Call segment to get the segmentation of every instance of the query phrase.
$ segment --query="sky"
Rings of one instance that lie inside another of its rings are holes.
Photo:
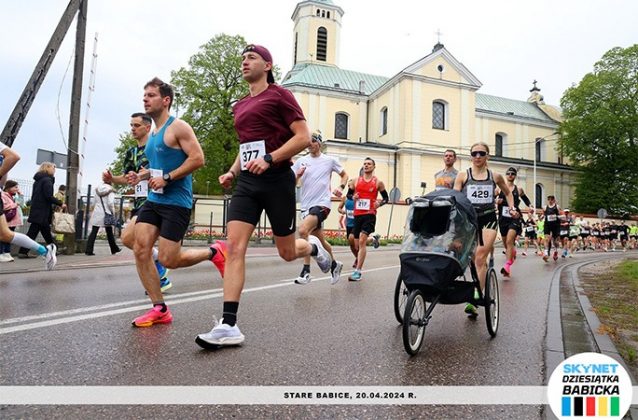
[[[589,72],[606,51],[614,47],[628,47],[638,42],[638,3],[634,0],[538,0],[533,2],[490,0],[481,1],[469,0],[423,1],[333,0],[345,13],[342,20],[340,68],[390,77],[430,53],[440,34],[440,42],[482,82],[481,93],[521,100],[527,100],[534,79],[548,104],[559,105],[563,92]],[[171,71],[184,67],[201,46],[217,34],[242,35],[248,42],[266,45],[284,76],[292,65],[293,29],[292,14],[298,1],[292,0],[265,1],[156,0],[89,0],[80,141],[86,132],[82,186],[99,182],[101,172],[115,159],[115,148],[120,134],[128,131],[130,113],[142,111],[143,85],[155,75],[169,82]],[[0,7],[3,23],[0,28],[0,123],[4,126],[67,5],[69,0],[28,0],[24,2],[1,0]],[[74,21],[13,145],[22,158],[10,174],[10,178],[30,180],[37,169],[35,152],[38,148],[66,154],[75,35]],[[98,37],[95,82],[87,114],[88,88],[96,33]],[[66,183],[66,171],[57,171],[56,184]]]

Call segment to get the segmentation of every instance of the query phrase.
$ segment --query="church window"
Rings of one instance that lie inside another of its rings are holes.
[[[348,139],[348,120],[349,118],[347,114],[342,112],[335,113],[335,133],[334,135],[336,139]]]
[[[327,31],[325,27],[319,27],[317,31],[317,52],[316,56],[318,61],[326,61],[327,49]]]
[[[543,156],[542,152],[543,146],[544,141],[541,139],[542,140],[537,140],[535,143],[535,159],[537,162],[541,162],[543,160]]]
[[[320,13],[321,13],[320,9],[317,9],[316,16],[319,17],[320,17]]]
[[[387,134],[387,129],[388,123],[387,125],[388,115],[388,111],[387,107],[383,107],[381,110],[381,116],[380,114],[381,120],[381,127],[380,125],[381,131],[381,135],[383,135]]]
[[[326,16],[329,20],[330,17],[330,11],[327,11]]]
[[[535,187],[535,203],[534,203],[536,208],[542,208],[542,199],[544,195],[543,190],[544,189],[542,184],[538,183]]]
[[[325,18],[325,11],[322,10],[321,15],[322,18]]]
[[[500,134],[496,134],[495,137],[495,156],[503,156],[503,136]]]
[[[443,130],[447,129],[446,124],[447,117],[446,112],[446,104],[442,101],[434,101],[432,104],[432,127],[435,129],[439,129]]]

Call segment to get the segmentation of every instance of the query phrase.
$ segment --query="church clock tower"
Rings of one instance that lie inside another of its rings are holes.
[[[294,22],[293,37],[293,67],[298,64],[323,64],[333,66],[339,66],[339,53],[341,22],[344,12],[340,7],[334,4],[332,0],[306,0],[298,3],[291,18]]]

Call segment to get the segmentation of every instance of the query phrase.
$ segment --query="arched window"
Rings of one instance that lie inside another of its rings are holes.
[[[540,209],[542,206],[543,191],[543,187],[542,184],[538,183],[535,187],[535,208]]]
[[[388,111],[387,107],[383,107],[380,112],[380,135],[384,135],[387,134],[387,129]]]
[[[330,17],[330,11],[327,11],[326,16],[329,20]]]
[[[342,112],[335,113],[335,132],[334,137],[337,139],[348,139],[348,120],[349,118],[347,114]]]
[[[432,128],[437,129],[443,130],[447,129],[447,104],[443,101],[437,100],[432,102]]]
[[[535,143],[535,158],[537,162],[541,162],[543,159],[543,153],[542,155],[543,145],[544,141],[541,139],[537,139]]]
[[[496,134],[495,137],[495,156],[503,156],[503,136],[500,134]]]
[[[325,10],[322,10],[321,15],[322,18],[326,17],[325,16]]]
[[[319,17],[320,17],[321,12],[320,9],[317,9],[316,16]]]
[[[317,52],[316,56],[318,61],[326,61],[327,49],[327,31],[325,27],[319,27],[317,31]]]

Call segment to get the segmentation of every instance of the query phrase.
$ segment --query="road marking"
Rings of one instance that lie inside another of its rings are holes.
[[[148,309],[148,300],[144,299],[130,301],[69,310],[3,320],[0,325],[4,325],[41,319],[40,321],[0,328],[0,335],[29,330],[48,327],[74,322],[139,311]],[[166,304],[175,305],[222,297],[224,292],[220,288],[212,290],[186,293],[166,297]],[[294,279],[282,280],[275,284],[244,289],[243,294],[294,285]],[[378,271],[398,268],[399,264],[367,270],[366,272]],[[312,280],[318,281],[328,279],[330,275]],[[128,306],[123,308],[113,309],[121,306]],[[60,317],[55,319],[47,319],[52,317]]]

